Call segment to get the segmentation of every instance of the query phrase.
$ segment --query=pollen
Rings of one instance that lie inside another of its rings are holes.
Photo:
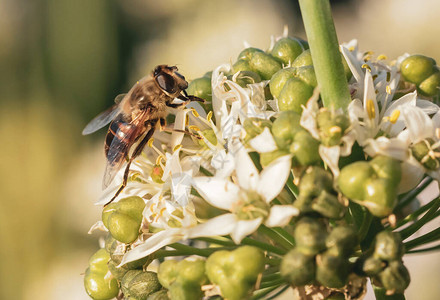
[[[160,165],[162,161],[164,158],[162,155],[159,155],[156,159],[156,165]]]
[[[209,112],[206,117],[206,118],[208,122],[211,121],[213,113],[214,112],[210,111]]]
[[[148,146],[151,147],[153,146],[154,138],[150,138],[147,143]]]
[[[365,69],[366,69],[371,72],[371,68],[368,64],[364,63],[361,67]]]
[[[372,99],[368,99],[366,104],[366,108],[368,115],[370,119],[374,119],[376,114],[375,109],[374,103]]]
[[[192,113],[195,117],[199,117],[199,113],[193,108],[191,108]]]
[[[329,130],[330,133],[333,134],[340,133],[342,131],[341,127],[337,126],[332,126]]]
[[[395,124],[397,121],[400,115],[400,110],[394,110],[391,115],[389,121],[393,124]]]
[[[391,91],[392,93],[391,88],[388,84],[386,87],[386,93],[389,95],[391,95]]]
[[[190,128],[189,129],[196,131],[200,131],[200,128],[194,125],[192,125],[188,127]]]
[[[390,72],[386,72],[386,81],[389,82],[391,78],[391,73]]]
[[[377,58],[377,60],[386,60],[387,58],[388,57],[384,54],[380,54]]]
[[[173,148],[173,152],[175,152],[181,149],[182,147],[182,145],[180,144],[178,145],[177,145]]]
[[[354,46],[350,47],[347,49],[351,52],[352,52],[356,49],[353,47]]]

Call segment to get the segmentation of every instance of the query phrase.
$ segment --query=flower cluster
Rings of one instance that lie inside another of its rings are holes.
[[[365,292],[366,277],[370,277],[389,294],[402,293],[409,284],[409,273],[401,262],[405,249],[403,241],[422,226],[415,222],[401,231],[400,228],[427,210],[432,220],[440,203],[431,203],[404,220],[401,209],[416,197],[407,191],[415,191],[422,180],[440,180],[440,112],[437,104],[440,74],[434,60],[425,57],[405,55],[388,64],[383,54],[374,58],[371,52],[359,52],[356,40],[340,46],[340,50],[352,99],[347,111],[323,107],[307,42],[285,35],[275,39],[267,51],[249,47],[242,51],[234,64],[225,64],[190,83],[186,93],[208,100],[205,104],[191,103],[183,109],[170,109],[169,117],[174,125],[174,133],[157,131],[139,156],[133,161],[126,186],[113,203],[104,207],[101,221],[92,227],[110,232],[105,245],[91,260],[85,279],[86,290],[93,299],[109,299],[116,296],[128,299],[197,299],[213,297],[228,299],[263,298],[291,287],[304,299],[325,298],[338,295],[347,299],[360,299]],[[103,205],[111,199],[121,185],[123,173],[119,173],[98,202]],[[408,251],[422,244],[411,240],[406,246]],[[180,260],[162,260],[173,256],[185,257]],[[380,251],[398,251],[398,254],[380,254]],[[158,269],[152,268],[154,261],[161,263]]]

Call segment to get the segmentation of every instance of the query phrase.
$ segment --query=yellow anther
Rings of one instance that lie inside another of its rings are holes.
[[[370,61],[372,56],[371,55],[367,55],[365,56],[364,57],[364,61],[366,62]]]
[[[368,115],[370,119],[374,119],[375,117],[376,112],[375,111],[374,101],[372,99],[368,99],[366,103],[366,107]]]
[[[397,121],[400,115],[400,110],[396,110],[398,109],[394,110],[390,116],[390,117],[389,121],[393,124],[395,124]]]
[[[370,56],[375,53],[372,51],[366,51],[364,54],[364,56]]]
[[[160,165],[160,164],[164,158],[162,155],[159,155],[156,159],[156,165]]]
[[[386,72],[386,81],[389,82],[391,78],[391,73],[390,72]]]
[[[353,52],[355,49],[355,47],[352,46],[347,49],[351,52]]]
[[[150,138],[147,143],[148,146],[151,147],[153,146],[154,138]]]
[[[178,145],[177,145],[173,148],[173,152],[175,152],[181,149],[182,147],[182,145],[180,144]]]
[[[341,127],[337,126],[332,126],[329,130],[330,133],[333,134],[340,133],[342,131]]]
[[[213,113],[212,111],[209,111],[206,118],[208,122],[211,121]]]
[[[187,114],[185,117],[185,126],[188,126],[189,122],[189,118]]]
[[[383,54],[380,54],[377,58],[377,60],[386,60],[387,58],[387,56]]]
[[[189,129],[196,131],[200,131],[200,128],[194,125],[192,125],[188,127],[190,128]]]
[[[195,117],[199,117],[199,113],[193,108],[191,108],[192,113]]]
[[[386,87],[386,92],[388,95],[392,95],[391,94],[392,91],[390,86],[388,84]]]
[[[366,69],[371,72],[371,68],[368,64],[364,63],[361,67]]]
[[[163,216],[163,214],[166,210],[166,208],[162,208],[159,213],[160,216]]]

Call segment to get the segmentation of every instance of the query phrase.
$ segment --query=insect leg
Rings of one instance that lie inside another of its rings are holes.
[[[128,181],[128,177],[131,163],[138,155],[140,155],[143,149],[154,133],[155,129],[155,124],[151,122],[151,127],[145,136],[141,141],[136,147],[127,163],[124,173],[123,181],[121,186],[117,191],[110,201],[105,204],[104,207],[106,206],[115,200],[117,196],[121,193],[126,186]]]

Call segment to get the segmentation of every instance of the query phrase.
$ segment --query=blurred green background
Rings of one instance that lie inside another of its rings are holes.
[[[195,0],[173,0],[165,1],[143,0],[0,0],[0,135],[2,139],[0,150],[0,299],[88,299],[82,285],[82,276],[89,257],[98,247],[99,234],[86,234],[91,225],[100,218],[100,208],[92,204],[99,196],[104,165],[103,142],[105,131],[86,137],[81,136],[81,130],[90,119],[110,105],[117,94],[127,91],[136,80],[148,73],[157,64],[175,64],[188,79],[196,78],[220,64],[234,59],[243,47],[243,41],[264,49],[269,46],[271,35],[280,35],[285,24],[289,26],[290,34],[305,38],[296,1],[280,0],[211,1]],[[357,37],[361,49],[385,54],[391,59],[406,52],[421,53],[440,60],[440,27],[438,23],[440,4],[437,0],[365,0],[361,1],[332,1],[337,31],[341,43]],[[412,276],[412,282],[407,292],[408,299],[420,299],[420,289],[424,294],[423,299],[437,299],[440,292],[439,280],[440,254],[410,255],[406,261]],[[424,197],[431,200],[438,191],[434,186]]]

